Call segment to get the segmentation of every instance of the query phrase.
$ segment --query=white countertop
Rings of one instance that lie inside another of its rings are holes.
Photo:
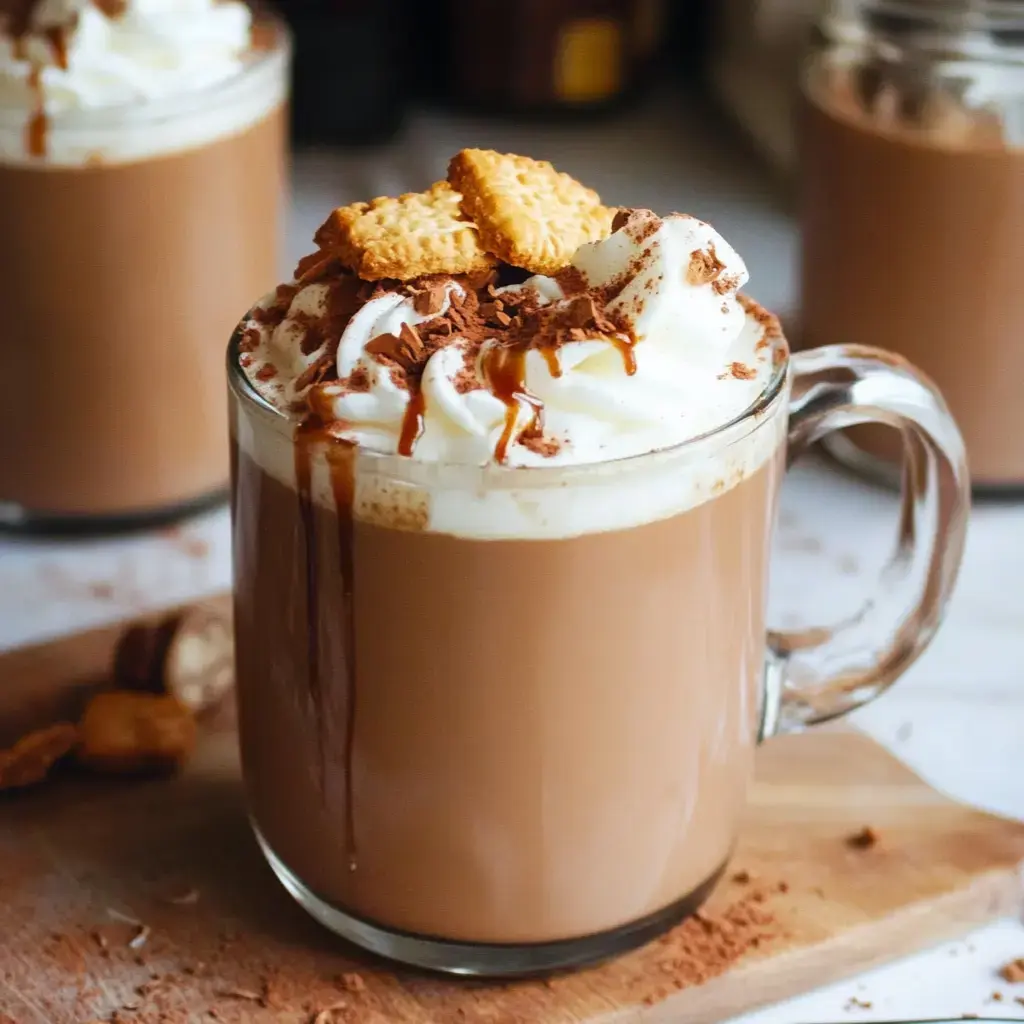
[[[767,305],[784,312],[794,300],[795,226],[775,188],[742,145],[699,103],[669,96],[653,103],[628,125],[536,128],[425,116],[416,119],[399,145],[361,155],[310,154],[296,160],[288,264],[308,250],[312,233],[331,206],[372,195],[418,189],[443,174],[447,157],[463,145],[494,146],[547,158],[597,188],[608,202],[690,211],[712,222],[744,254],[751,271],[751,293]],[[854,720],[937,787],[979,807],[1024,819],[1024,509],[1024,503],[975,508],[960,583],[946,622],[929,652],[888,695],[856,715]],[[227,586],[231,575],[227,511],[222,509],[172,529],[114,540],[50,542],[0,538],[0,649],[118,619]],[[773,622],[785,626],[832,621],[851,611],[866,593],[894,538],[896,497],[817,462],[795,469],[783,491],[772,591]],[[1010,920],[987,927],[969,938],[741,1019],[762,1024],[839,1020],[864,1021],[974,1014],[1024,1019],[1024,987],[1002,984],[995,972],[1007,960],[1024,955],[1024,924]],[[991,1002],[993,991],[1002,991],[1004,1001]]]

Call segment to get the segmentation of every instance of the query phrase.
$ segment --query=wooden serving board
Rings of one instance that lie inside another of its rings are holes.
[[[39,789],[0,798],[0,1024],[84,1024],[93,1020],[133,1024],[204,1024],[210,1022],[353,1024],[404,1021],[420,1024],[598,1024],[665,1021],[710,1022],[822,985],[900,955],[941,942],[989,919],[1020,912],[1023,900],[1019,870],[1024,858],[1024,826],[965,808],[936,793],[872,741],[853,731],[827,730],[770,742],[762,751],[750,809],[732,867],[703,913],[657,943],[597,968],[535,981],[499,984],[451,980],[400,970],[356,952],[315,924],[288,897],[263,862],[248,829],[231,727],[210,730],[189,768],[179,779],[129,782],[64,776]],[[40,649],[0,656],[0,697],[42,664],[58,682],[87,669],[61,699],[70,699],[103,666],[101,634],[112,644],[116,630],[65,640],[40,660]],[[864,849],[847,841],[867,824],[878,830],[878,843]]]

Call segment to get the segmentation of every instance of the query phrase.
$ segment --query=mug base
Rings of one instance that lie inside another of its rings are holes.
[[[160,507],[121,512],[91,513],[72,513],[31,510],[15,502],[0,500],[0,533],[37,537],[65,538],[96,537],[137,532],[171,525],[179,521],[214,509],[226,503],[229,489],[225,486],[195,498]]]
[[[592,965],[619,955],[650,942],[694,913],[708,897],[725,869],[725,863],[692,892],[667,907],[643,918],[612,930],[579,938],[532,944],[495,944],[452,941],[388,929],[357,917],[323,900],[305,885],[276,854],[258,828],[253,828],[262,852],[279,881],[301,907],[327,929],[364,950],[404,965],[447,974],[470,977],[515,978]]]
[[[899,464],[880,458],[863,450],[840,431],[836,431],[823,438],[820,442],[821,449],[838,465],[862,478],[891,490],[898,492],[901,486],[901,470]],[[971,491],[973,498],[981,500],[1017,502],[1024,501],[1024,483],[996,483],[972,482]]]

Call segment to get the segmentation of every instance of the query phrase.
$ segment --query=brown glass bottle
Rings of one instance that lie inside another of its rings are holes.
[[[545,116],[576,115],[612,110],[636,95],[649,79],[664,32],[666,4],[661,0],[455,0],[450,5],[452,54],[458,57],[450,61],[449,95],[458,105],[491,111]]]

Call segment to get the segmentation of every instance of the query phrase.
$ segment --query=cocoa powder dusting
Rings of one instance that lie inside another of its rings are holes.
[[[559,453],[562,448],[562,443],[558,438],[547,436],[526,436],[519,441],[521,445],[534,453],[546,458],[549,458]]]
[[[687,280],[690,285],[697,286],[715,282],[725,268],[725,264],[718,258],[714,245],[709,245],[707,250],[695,250],[691,252],[687,272]]]
[[[772,313],[748,296],[738,292],[736,298],[746,315],[750,317],[761,327],[763,332],[762,339],[768,343],[781,339],[783,335],[780,322],[777,316]]]
[[[229,1024],[247,1024],[275,1020],[306,1023],[329,1010],[328,1024],[343,1020],[358,1024],[396,1019],[396,992],[403,1002],[414,996],[424,1020],[478,1020],[473,1007],[480,995],[463,995],[453,986],[424,987],[387,969],[358,961],[330,970],[338,954],[291,953],[259,930],[224,931],[219,940],[211,919],[197,930],[190,923],[194,909],[183,911],[159,897],[169,888],[166,882],[153,892],[151,906],[141,899],[138,909],[151,924],[151,967],[136,963],[129,942],[133,925],[107,925],[99,942],[95,922],[84,927],[70,924],[41,943],[42,959],[63,977],[77,978],[71,1004],[62,1002],[62,1011],[75,1020],[123,1021],[132,1024],[185,1024],[208,1019]],[[766,903],[778,886],[754,888],[721,910],[699,912],[637,954],[645,962],[627,996],[635,1003],[655,1004],[678,990],[708,982],[785,933]],[[484,989],[489,1020],[546,1019],[546,1005],[536,1003],[537,994],[528,994],[535,1016],[519,1018],[524,1004],[514,985]],[[543,989],[548,1012],[558,1012],[557,978]]]
[[[677,990],[702,984],[724,973],[744,957],[762,947],[766,942],[782,935],[775,915],[763,905],[767,898],[765,892],[758,890],[745,895],[718,914],[697,913],[657,942],[662,949],[657,958],[658,968],[670,976],[673,988]]]

